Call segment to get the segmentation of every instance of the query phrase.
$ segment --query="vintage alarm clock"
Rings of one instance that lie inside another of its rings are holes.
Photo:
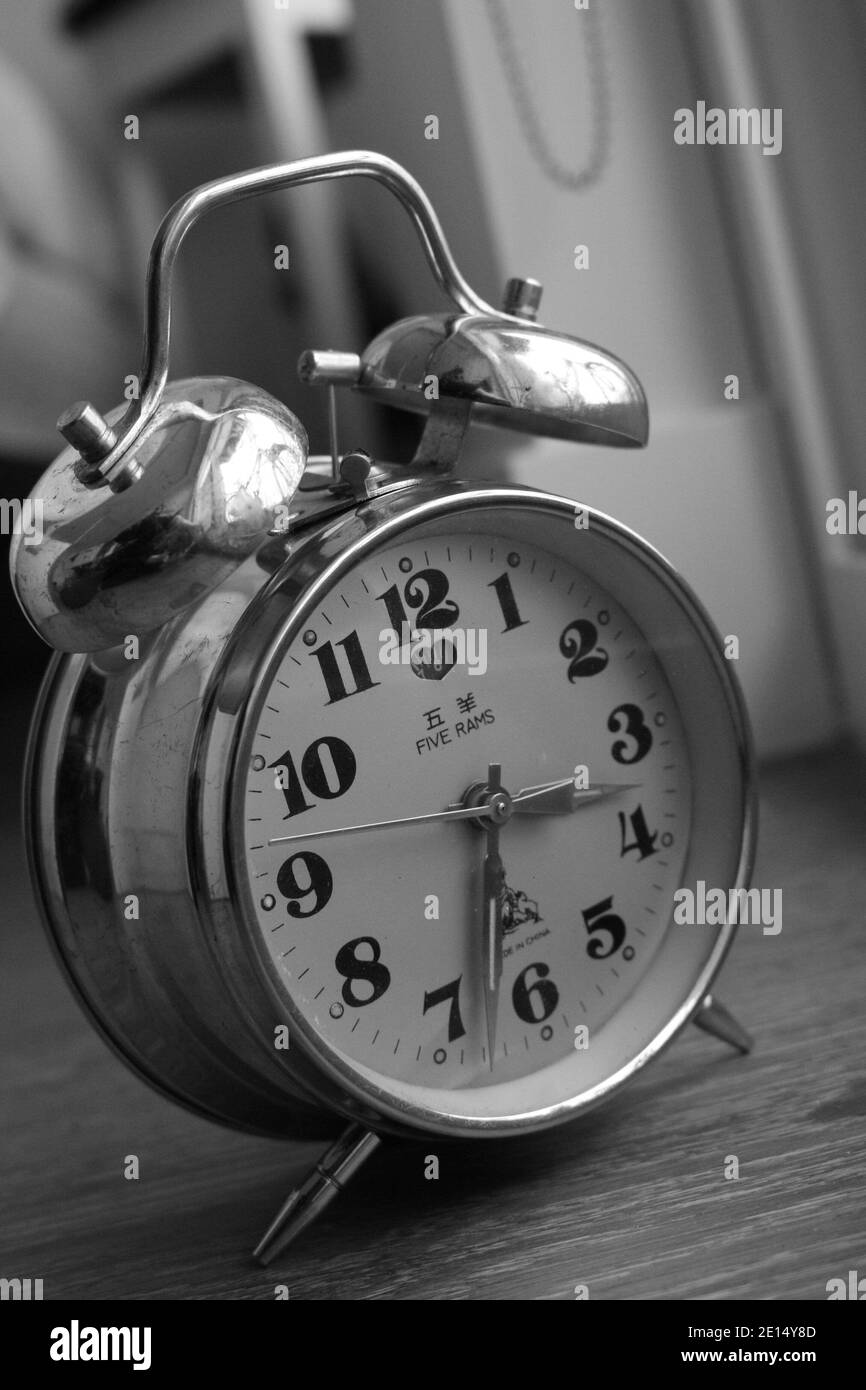
[[[267,1262],[332,1198],[384,1135],[480,1140],[542,1130],[574,1119],[614,1094],[691,1020],[745,1051],[751,1040],[709,992],[736,926],[676,926],[673,893],[700,880],[727,890],[748,885],[755,831],[748,720],[719,636],[692,591],[648,542],[604,514],[533,488],[457,479],[464,432],[475,423],[599,445],[640,446],[647,440],[648,412],[640,382],[614,355],[535,323],[540,285],[513,279],[500,312],[483,302],[460,276],[429,200],[401,166],[373,153],[353,152],[249,171],[201,186],[168,211],[151,249],[140,398],[105,417],[81,402],[58,422],[68,444],[33,491],[45,508],[41,543],[17,537],[12,560],[15,591],[34,628],[56,650],[35,711],[26,769],[26,835],[34,891],[63,967],[95,1026],[142,1079],[204,1117],[271,1136],[341,1135],[277,1217],[255,1253]],[[301,380],[346,388],[427,416],[412,462],[385,463],[361,451],[308,459],[305,429],[282,402],[230,377],[167,382],[172,272],[184,234],[208,209],[276,189],[355,174],[381,181],[411,214],[433,272],[455,311],[403,320],[380,334],[362,354],[312,350],[300,358]]]

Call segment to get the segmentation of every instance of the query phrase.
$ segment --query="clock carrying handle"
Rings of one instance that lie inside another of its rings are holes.
[[[277,190],[349,176],[369,177],[384,185],[400,201],[415,226],[436,281],[460,311],[521,322],[484,302],[468,284],[457,267],[432,204],[416,180],[398,163],[374,152],[357,150],[257,168],[205,183],[176,202],[162,220],[151,247],[147,277],[144,344],[139,398],[133,401],[119,423],[112,429],[89,403],[78,402],[58,420],[58,429],[83,457],[77,471],[81,480],[92,486],[109,482],[120,460],[142,435],[158,408],[168,375],[173,273],[180,247],[189,229],[208,212],[224,205]]]

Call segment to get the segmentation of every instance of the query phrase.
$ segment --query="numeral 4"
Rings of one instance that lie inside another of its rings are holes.
[[[641,805],[627,817],[625,813],[619,811],[618,816],[621,833],[621,857],[635,850],[641,861],[657,852],[656,842],[658,838],[658,832],[649,832]],[[635,837],[630,843],[626,844],[626,833],[629,820]]]

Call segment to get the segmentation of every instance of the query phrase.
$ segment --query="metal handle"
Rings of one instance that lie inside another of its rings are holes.
[[[162,220],[151,247],[147,277],[145,331],[140,393],[112,432],[100,434],[101,416],[83,402],[61,417],[57,427],[90,464],[90,482],[107,482],[113,468],[140,436],[157,410],[167,378],[170,335],[172,281],[175,262],[186,233],[205,213],[220,206],[271,191],[347,176],[367,176],[387,186],[410,215],[437,283],[462,312],[513,318],[489,305],[472,290],[457,267],[431,202],[415,179],[397,162],[373,152],[358,150],[263,167],[221,178],[198,187],[175,203]]]

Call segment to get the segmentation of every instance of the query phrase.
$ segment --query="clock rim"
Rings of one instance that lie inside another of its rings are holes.
[[[288,1023],[291,1041],[286,1066],[325,1105],[382,1132],[497,1137],[544,1129],[574,1118],[605,1101],[670,1044],[699,1009],[719,971],[736,934],[736,923],[720,926],[709,957],[682,1002],[637,1056],[590,1091],[528,1114],[486,1117],[449,1114],[400,1098],[362,1076],[363,1064],[357,1066],[318,1034],[294,1004],[262,942],[245,879],[245,862],[233,826],[243,824],[241,809],[249,751],[258,710],[286,646],[332,586],[366,556],[427,521],[478,508],[525,506],[575,514],[581,503],[531,487],[441,480],[379,497],[322,529],[303,544],[260,596],[262,611],[243,616],[260,639],[269,628],[268,643],[254,671],[248,670],[244,699],[237,704],[225,775],[226,798],[221,848],[227,899],[209,906],[218,916],[229,907],[263,983],[274,1021]],[[654,546],[626,525],[587,505],[588,524],[634,552],[673,593],[687,613],[720,680],[738,752],[742,792],[737,873],[731,888],[747,888],[753,867],[757,830],[757,805],[752,738],[745,703],[736,677],[721,655],[721,640],[702,602],[679,573]]]

